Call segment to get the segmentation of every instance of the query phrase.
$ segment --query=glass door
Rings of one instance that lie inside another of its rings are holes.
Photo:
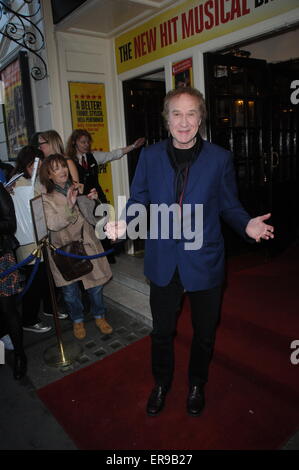
[[[295,238],[298,225],[298,120],[299,107],[290,102],[291,86],[292,80],[298,79],[299,71],[298,60],[272,65],[263,60],[238,57],[231,55],[206,53],[205,58],[206,96],[208,111],[207,131],[209,140],[232,151],[233,155],[240,200],[249,213],[253,216],[268,212],[272,212],[272,221],[276,227],[276,240],[267,245],[274,251],[285,247]],[[235,253],[242,249],[248,249],[248,245],[242,242],[229,228],[225,227],[227,246],[231,253]]]

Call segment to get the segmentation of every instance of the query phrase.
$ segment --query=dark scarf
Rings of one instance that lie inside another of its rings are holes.
[[[195,162],[199,155],[202,149],[203,141],[199,133],[197,133],[196,138],[196,142],[192,148],[185,151],[184,159],[180,159],[178,155],[179,152],[180,151],[173,146],[172,137],[168,138],[167,151],[172,167],[174,168],[175,174],[174,188],[176,200],[177,203],[181,203],[184,192],[187,185],[189,171],[191,166]]]
[[[56,184],[54,185],[54,189],[58,192],[64,195],[64,196],[68,196],[67,195],[68,190],[72,184],[70,180],[68,180],[65,185],[63,189],[61,186],[60,186]]]

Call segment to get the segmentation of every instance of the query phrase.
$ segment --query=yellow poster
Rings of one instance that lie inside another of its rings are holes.
[[[108,130],[106,105],[104,84],[89,83],[69,82],[70,101],[71,105],[72,129],[83,129],[89,132],[92,137],[92,151],[109,151]],[[110,162],[103,165],[99,165],[99,182],[105,194],[109,204],[114,204],[111,168]]]

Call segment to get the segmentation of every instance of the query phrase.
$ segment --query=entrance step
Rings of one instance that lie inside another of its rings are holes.
[[[139,258],[126,254],[122,254],[116,258],[116,263],[111,266],[113,274],[113,279],[104,287],[104,296],[107,304],[120,308],[126,313],[137,319],[142,321],[147,325],[151,327],[152,323],[149,301],[149,284],[143,273],[143,258]]]

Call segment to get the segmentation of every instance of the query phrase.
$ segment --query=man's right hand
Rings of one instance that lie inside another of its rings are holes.
[[[106,233],[108,238],[114,241],[119,238],[122,238],[123,236],[126,232],[126,222],[124,221],[112,222],[112,221],[107,223],[104,229]]]

